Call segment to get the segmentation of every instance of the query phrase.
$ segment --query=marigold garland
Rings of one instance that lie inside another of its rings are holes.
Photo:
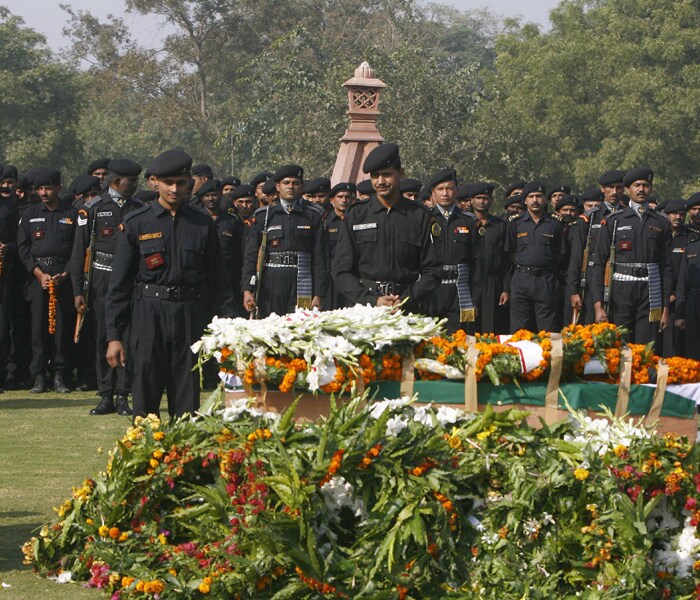
[[[48,331],[51,335],[55,334],[56,330],[56,318],[57,300],[56,293],[55,282],[52,278],[49,282],[48,293],[49,293],[48,308]]]

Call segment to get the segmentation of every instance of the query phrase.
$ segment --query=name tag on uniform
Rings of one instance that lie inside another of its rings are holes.
[[[298,224],[297,229],[308,230],[312,229],[310,225],[299,225]]]
[[[553,238],[554,236],[554,234],[548,234],[544,233],[543,232],[542,237],[549,238]]]
[[[687,259],[689,259],[694,258],[698,256],[698,254],[687,254]]]
[[[685,252],[685,248],[674,248],[673,251],[673,253],[683,253]]]
[[[155,253],[157,254],[150,255],[145,258],[146,266],[147,264],[148,269],[154,269],[164,264],[164,259],[161,253]]]
[[[591,227],[594,229],[602,227],[601,226],[601,224],[593,224]]]
[[[271,231],[282,230],[282,226],[280,225],[273,225],[267,228],[269,229],[266,230]]]
[[[467,234],[469,233],[469,229],[468,228],[463,226],[460,226],[455,228],[455,233],[458,234]]]
[[[619,247],[621,251],[622,250],[628,251],[632,249],[632,240],[624,240],[619,243]]]
[[[103,212],[99,212],[97,213],[97,217],[102,217],[111,216],[114,214],[110,211],[107,211]]]
[[[338,232],[338,228],[329,228],[328,231],[330,233],[336,233]]]
[[[163,233],[161,232],[156,232],[152,233],[148,233],[139,235],[139,241],[149,240],[154,239],[158,239],[163,237]]]
[[[29,220],[30,223],[39,222],[45,222],[45,218],[33,218]]]
[[[64,224],[71,225],[73,224],[73,220],[69,218],[63,218],[59,220],[59,224]]]
[[[661,232],[663,231],[662,228],[661,228],[654,226],[650,225],[648,228],[650,231]]]
[[[232,232],[228,231],[223,231],[222,234],[223,236],[230,237],[234,237]]]
[[[353,225],[353,229],[354,231],[358,231],[377,228],[377,223],[375,222],[373,223],[367,223],[357,224]]]
[[[517,233],[517,238],[521,238],[526,237],[529,235],[529,232],[520,232],[522,233]]]
[[[630,225],[626,225],[628,226],[618,226],[617,229],[619,231],[632,230],[632,226]]]

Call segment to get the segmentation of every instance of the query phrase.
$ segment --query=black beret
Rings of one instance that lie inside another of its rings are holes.
[[[276,192],[276,183],[274,179],[271,178],[267,180],[263,186],[262,191],[265,195],[271,194]]]
[[[199,163],[191,166],[191,175],[203,176],[207,175],[213,178],[213,172],[211,166],[203,163]]]
[[[91,162],[88,166],[86,171],[89,176],[95,171],[99,169],[108,169],[108,164],[110,160],[109,158],[100,158]]]
[[[598,186],[590,186],[583,191],[580,196],[581,201],[604,201],[604,195]]]
[[[463,200],[468,199],[474,196],[473,190],[475,189],[475,183],[469,183],[467,184],[463,184],[457,187],[456,200]]]
[[[190,171],[192,164],[192,157],[184,151],[179,149],[172,149],[162,153],[152,160],[148,168],[152,175],[158,178],[169,177],[175,177],[185,175],[190,175]]]
[[[357,193],[365,195],[372,195],[375,191],[372,184],[370,179],[366,179],[361,181],[356,185],[356,189]]]
[[[700,192],[696,192],[690,196],[686,202],[686,207],[689,208],[694,207],[700,205]]]
[[[539,181],[532,181],[527,183],[524,188],[522,194],[523,198],[527,198],[529,194],[537,192],[541,192],[543,195],[546,191],[546,183]]]
[[[143,189],[138,191],[132,198],[142,201],[145,205],[157,199],[159,194],[155,191],[152,191]]]
[[[457,175],[455,170],[451,168],[445,168],[447,169],[442,169],[434,173],[427,185],[431,190],[436,186],[441,183],[445,182],[450,181],[457,183]]]
[[[394,143],[383,143],[370,152],[364,162],[363,169],[363,173],[370,173],[385,167],[393,167],[397,169],[401,169],[401,162],[399,152],[399,146]]]
[[[420,189],[419,195],[419,199],[423,201],[427,200],[431,196],[432,190],[426,185],[425,184],[421,190]]]
[[[505,197],[509,197],[515,189],[520,189],[524,188],[527,183],[525,180],[518,180],[508,185],[505,191]]]
[[[221,181],[222,187],[224,187],[228,185],[233,185],[231,186],[237,187],[241,186],[241,181],[238,177],[232,176],[226,176],[228,177],[224,177]]]
[[[271,178],[273,174],[270,172],[261,172],[254,176],[252,180],[250,181],[250,185],[257,187],[257,185],[266,181]]]
[[[147,181],[151,176],[152,175],[150,171],[150,170],[147,169],[144,173],[144,177]]]
[[[625,171],[621,170],[609,170],[601,175],[598,181],[599,184],[605,186],[607,185],[620,184],[622,183],[625,175]]]
[[[684,212],[688,209],[685,201],[681,199],[671,199],[666,202],[663,208],[663,212],[667,214],[680,212]]]
[[[32,184],[30,180],[24,175],[22,175],[22,176],[18,178],[17,189],[24,190],[28,189]]]
[[[228,196],[233,200],[249,197],[253,197],[255,194],[255,187],[251,184],[243,184],[234,189]]]
[[[578,206],[577,198],[573,195],[567,194],[558,200],[555,206],[555,210],[558,211],[565,206]]]
[[[293,164],[289,164],[281,167],[276,170],[273,176],[273,181],[278,182],[286,178],[295,178],[303,182],[304,175],[304,171],[302,167],[298,165]]]
[[[525,207],[524,200],[524,196],[521,194],[516,194],[509,197],[504,201],[504,209],[514,204],[519,204]]]
[[[5,165],[2,171],[2,179],[18,179],[18,171],[15,165]]]
[[[489,183],[485,182],[480,182],[472,184],[471,196],[484,195],[492,196],[495,188],[494,184]]]
[[[90,175],[84,174],[80,174],[74,178],[69,185],[67,189],[69,193],[75,193],[76,188],[78,184],[83,180],[81,179],[88,177],[93,177]]]
[[[550,199],[553,194],[559,192],[566,194],[571,194],[571,190],[570,186],[567,186],[563,184],[558,184],[553,186],[548,192],[546,196]]]
[[[331,182],[329,178],[325,177],[320,177],[307,181],[304,187],[304,193],[311,194],[329,193],[331,188]]]
[[[141,166],[137,163],[128,159],[123,158],[121,159],[113,159],[109,161],[107,168],[110,172],[127,177],[138,176],[142,170]]]
[[[35,187],[61,185],[61,174],[57,169],[47,168],[38,172],[34,177],[33,183]]]
[[[401,193],[409,192],[413,192],[418,193],[423,185],[421,181],[417,179],[413,178],[404,178],[400,180],[399,189]]]
[[[329,194],[329,198],[333,197],[338,193],[347,191],[353,196],[356,192],[356,188],[355,184],[347,182],[340,182],[331,188]]]
[[[647,167],[642,167],[631,170],[627,172],[623,179],[623,186],[628,187],[636,181],[643,180],[653,183],[653,178],[654,174],[652,169]]]
[[[222,183],[217,179],[210,179],[201,185],[196,195],[200,197],[208,193],[217,192],[221,192],[222,188]]]
[[[74,194],[80,196],[92,189],[97,189],[98,191],[101,187],[101,181],[98,177],[87,175],[82,175],[76,182],[74,179]]]

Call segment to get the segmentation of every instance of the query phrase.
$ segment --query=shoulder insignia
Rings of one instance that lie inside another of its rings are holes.
[[[96,205],[98,203],[102,200],[102,196],[97,196],[84,203],[84,206],[89,209]]]
[[[163,233],[161,232],[154,232],[152,233],[148,233],[139,235],[138,239],[139,241],[143,241],[153,239],[158,239],[163,237]]]
[[[86,217],[88,216],[88,212],[83,208],[82,208],[78,210],[78,215],[81,216]]]

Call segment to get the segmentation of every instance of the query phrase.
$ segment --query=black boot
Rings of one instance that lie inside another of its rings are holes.
[[[42,393],[46,391],[46,384],[45,379],[43,374],[39,374],[35,376],[34,383],[33,387],[29,390],[31,394],[32,393]]]
[[[117,413],[121,416],[132,416],[132,411],[129,406],[127,394],[118,393],[116,399],[116,409]]]
[[[94,416],[97,415],[105,415],[115,413],[116,409],[114,405],[113,398],[111,395],[103,396],[99,404],[94,408],[90,410],[89,414]]]
[[[70,392],[69,388],[65,385],[63,378],[63,374],[59,372],[55,372],[54,377],[53,384],[54,392],[64,394]]]

